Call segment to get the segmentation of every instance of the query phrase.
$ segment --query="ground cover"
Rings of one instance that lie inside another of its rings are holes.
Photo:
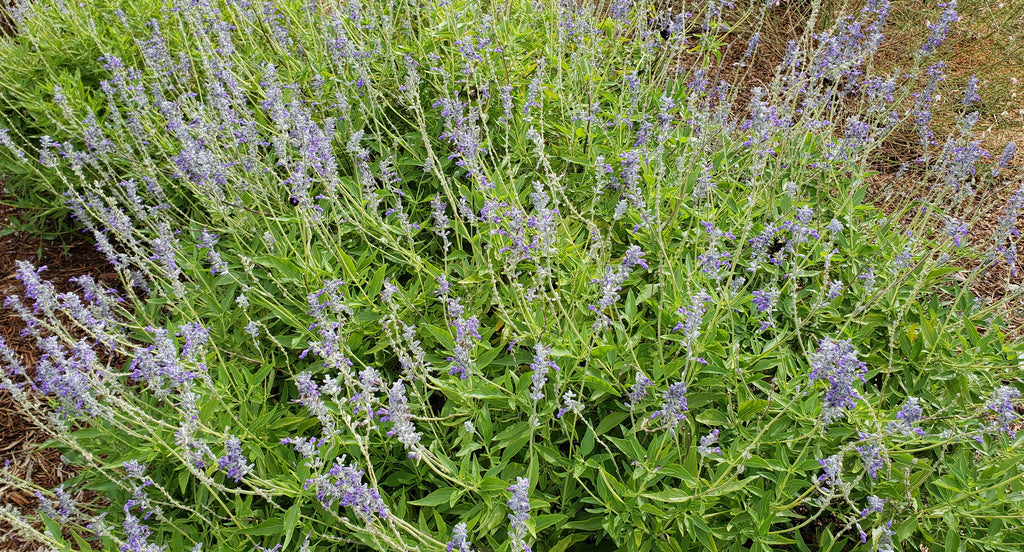
[[[760,90],[726,79],[758,55],[750,34],[776,21],[778,5],[708,5],[672,15],[617,1],[598,10],[567,4],[275,4],[80,5],[40,2],[15,13],[21,35],[4,44],[4,155],[18,200],[55,213],[67,208],[98,246],[109,268],[73,282],[27,263],[14,264],[20,288],[7,300],[39,354],[7,346],[5,389],[76,473],[59,489],[9,468],[6,496],[38,496],[42,508],[27,518],[12,498],[2,515],[20,537],[59,548],[160,549],[470,549],[553,550],[820,549],[917,547],[1014,549],[1020,538],[1019,346],[1008,338],[1012,279],[985,303],[974,292],[994,275],[1014,273],[1019,192],[1000,205],[992,199],[1012,169],[1012,152],[986,160],[972,131],[989,116],[967,89],[945,132],[932,117],[945,73],[935,57],[956,17],[955,4],[942,6],[899,71],[874,65],[892,7],[884,1],[837,9],[853,18],[792,39]],[[864,199],[873,181],[882,195],[902,180],[877,169],[898,136],[920,139],[904,174],[924,185],[880,210]],[[987,236],[970,201],[999,212]]]

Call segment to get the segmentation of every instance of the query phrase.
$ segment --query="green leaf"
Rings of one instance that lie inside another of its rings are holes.
[[[504,491],[509,487],[509,483],[496,477],[488,476],[482,479],[479,485],[480,491],[487,493],[492,493]]]
[[[619,392],[610,384],[602,379],[588,374],[585,377],[585,384],[590,387],[598,391],[601,391],[617,397],[619,396]]]
[[[744,402],[739,405],[737,411],[737,415],[741,421],[746,421],[756,416],[763,414],[768,406],[768,401],[763,399],[752,399]]]
[[[70,532],[75,542],[79,548],[79,552],[92,552],[93,550],[92,546],[80,535],[78,531],[72,530]]]
[[[722,412],[716,409],[705,409],[696,415],[696,421],[700,422],[701,424],[713,426],[721,426],[729,424],[729,418]]]
[[[275,279],[279,281],[287,283],[300,284],[304,284],[304,273],[296,264],[286,259],[269,256],[264,256],[254,259],[259,263],[273,270]]]
[[[190,479],[190,471],[182,469],[178,476],[178,481],[181,492],[185,493],[189,483]]]
[[[502,353],[503,349],[502,347],[496,347],[485,351],[477,356],[475,360],[476,369],[481,370],[491,365],[498,356]]]
[[[761,477],[757,475],[755,475],[741,480],[734,480],[719,486],[713,487],[705,493],[702,493],[701,496],[706,497],[714,497],[729,494],[740,490]]]
[[[285,513],[283,526],[284,532],[284,540],[282,548],[286,549],[292,537],[298,522],[301,506],[301,500],[297,500]]]
[[[567,536],[554,545],[548,552],[565,552],[571,545],[581,541],[586,540],[589,536],[586,532],[582,532]],[[592,531],[600,528],[600,524],[599,522],[597,528],[593,529],[585,530],[584,531]],[[568,528],[571,523],[563,526]],[[600,521],[600,518],[594,518],[599,521]]]
[[[418,506],[436,507],[442,504],[448,504],[452,495],[459,490],[455,488],[450,487],[446,488],[438,489],[429,494],[424,498],[413,501],[409,501],[408,504]]]
[[[41,513],[38,514],[43,523],[49,536],[57,540],[63,544],[65,541],[63,540],[60,526],[56,521]]]
[[[667,476],[679,479],[692,488],[697,485],[698,481],[693,472],[692,472],[677,464],[670,464],[663,467],[660,473]],[[695,449],[692,449],[690,454],[696,454]]]
[[[693,498],[692,494],[681,489],[675,488],[669,488],[664,490],[652,493],[644,493],[639,496],[659,502],[674,503],[682,503],[687,502]]]
[[[425,330],[438,340],[446,349],[451,350],[454,348],[454,341],[451,336],[450,332],[437,326],[430,324],[424,324],[420,327]]]
[[[509,427],[494,436],[493,440],[502,446],[509,441],[524,434],[528,435],[530,426],[528,421],[522,421]]]
[[[584,457],[588,456],[593,449],[595,444],[595,438],[594,434],[592,430],[588,428],[580,444],[579,453]]]
[[[478,387],[459,393],[464,397],[480,399],[503,399],[509,397],[509,395],[499,388],[490,383],[486,383],[482,386]]]
[[[623,421],[629,417],[628,412],[614,412],[602,418],[596,429],[596,434],[599,436],[603,435],[611,429],[618,426]]]
[[[601,516],[569,522],[563,525],[564,529],[577,530],[587,532],[595,531],[601,529],[605,518]]]
[[[795,540],[771,533],[767,533],[757,537],[761,543],[769,545],[787,545],[796,544]]]
[[[381,266],[375,273],[372,280],[369,283],[366,288],[366,296],[368,301],[375,301],[379,298],[381,290],[383,286],[383,282],[386,272],[385,270],[386,266]]]
[[[710,528],[704,520],[700,516],[692,515],[686,518],[691,528],[692,534],[696,536],[698,541],[703,545],[705,549],[717,552],[717,548]]]
[[[904,541],[910,537],[918,528],[918,521],[916,516],[912,516],[895,526],[894,530],[898,541]]]
[[[565,521],[569,517],[563,514],[545,514],[539,515],[535,518],[535,529],[538,534],[544,529],[552,525],[559,524]]]
[[[238,532],[242,534],[257,536],[279,535],[282,533],[284,526],[282,519],[278,517],[275,517],[264,521],[256,526],[243,529]]]
[[[949,526],[945,539],[945,552],[958,552],[962,545],[961,539],[957,526]]]

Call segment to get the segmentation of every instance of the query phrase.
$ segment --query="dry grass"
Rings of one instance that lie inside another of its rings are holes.
[[[1024,148],[1024,81],[1024,24],[1024,2],[991,3],[972,0],[959,4],[961,20],[953,26],[945,42],[927,63],[946,62],[945,79],[938,88],[931,127],[940,140],[955,131],[964,110],[961,102],[970,76],[979,76],[982,102],[973,107],[980,112],[974,136],[997,159],[1007,143],[1012,140],[1022,147],[1015,160],[998,178],[981,180],[971,195],[954,206],[947,204],[950,213],[972,224],[967,242],[974,252],[958,263],[972,269],[980,263],[971,259],[994,247],[992,237],[1008,199],[1022,184]],[[902,125],[882,143],[871,166],[878,173],[870,178],[868,199],[888,215],[903,212],[908,205],[935,195],[931,186],[912,170],[900,179],[895,177],[903,163],[912,163],[923,154],[915,129]],[[904,74],[914,65],[914,54],[930,33],[926,23],[938,17],[938,7],[916,2],[893,2],[883,43],[871,63],[873,74]],[[799,39],[813,10],[810,0],[784,0],[759,29],[762,40],[756,63],[735,76],[747,87],[767,85],[783,56],[788,41]],[[1004,263],[981,270],[971,289],[988,302],[999,301],[1024,284],[1024,268],[1013,277]],[[827,23],[844,14],[855,14],[867,3],[860,1],[824,0],[819,10],[817,31],[827,30]],[[1000,313],[1005,318],[1011,338],[1024,338],[1024,312],[1007,302]],[[748,28],[738,33],[736,44],[745,44],[753,30]],[[1024,248],[1017,246],[1017,257],[1024,260]]]

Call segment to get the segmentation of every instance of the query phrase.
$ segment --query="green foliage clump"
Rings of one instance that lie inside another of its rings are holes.
[[[4,384],[80,473],[62,489],[41,491],[38,520],[8,507],[0,515],[23,535],[59,549],[156,550],[631,550],[891,550],[896,545],[1013,551],[1021,546],[1022,440],[1018,435],[1019,347],[1005,340],[998,308],[971,295],[968,285],[997,263],[1014,267],[1014,229],[1024,191],[1012,198],[990,246],[969,248],[962,199],[1005,167],[1007,160],[983,161],[968,96],[960,132],[939,145],[928,116],[943,68],[929,59],[950,15],[942,15],[912,66],[890,77],[869,72],[890,7],[883,1],[793,44],[768,87],[750,89],[725,77],[758,54],[754,33],[775,6],[708,3],[692,13],[651,15],[654,6],[615,1],[603,11],[567,2],[195,2],[112,4],[41,0],[18,9],[19,35],[0,44],[2,90],[3,162],[33,203],[69,210],[123,277],[118,291],[80,277],[81,293],[57,293],[35,266],[18,265],[24,293],[7,299],[44,354],[31,371],[3,346]],[[887,218],[864,201],[868,181],[889,179],[870,170],[879,143],[904,128],[921,137],[922,161],[913,168],[934,192]],[[95,490],[104,500],[75,506],[65,488]]]

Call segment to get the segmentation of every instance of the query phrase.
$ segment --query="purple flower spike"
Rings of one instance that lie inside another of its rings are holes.
[[[408,449],[410,458],[416,458],[418,454],[419,443],[421,436],[413,423],[405,392],[405,387],[402,381],[396,381],[389,392],[389,405],[387,413],[388,418],[393,424],[392,429],[387,432],[387,436],[394,436]]]
[[[159,546],[147,542],[152,531],[147,526],[142,524],[138,518],[129,513],[126,517],[123,523],[124,542],[120,547],[120,552],[158,552],[166,549],[166,547]]]
[[[595,332],[611,327],[611,319],[604,311],[618,302],[620,286],[631,274],[636,265],[648,270],[648,264],[643,260],[644,253],[637,245],[631,245],[617,268],[606,266],[602,277],[594,280],[590,283],[601,285],[601,297],[597,304],[587,307],[599,317],[593,325]]]
[[[335,463],[328,473],[306,481],[305,487],[315,486],[317,497],[324,509],[330,509],[336,501],[343,507],[351,507],[356,514],[366,523],[370,523],[374,517],[388,518],[390,514],[389,510],[377,490],[372,488],[362,481],[364,472],[353,466],[344,465],[345,456],[335,459]]]
[[[452,539],[447,543],[446,552],[471,552],[472,550],[470,542],[468,541],[467,526],[463,521],[454,526]]]
[[[551,352],[551,348],[538,342],[534,347],[534,358],[530,366],[533,371],[530,397],[535,402],[544,398],[543,390],[550,369],[558,370],[557,364],[549,359]]]
[[[512,512],[508,517],[511,523],[509,535],[513,545],[513,549],[525,552],[531,552],[531,549],[524,540],[528,533],[528,529],[525,522],[530,518],[530,507],[528,495],[530,482],[528,478],[517,477],[516,483],[512,485],[507,489],[512,495],[507,504]]]
[[[827,380],[829,387],[823,400],[821,416],[826,426],[834,421],[845,417],[848,410],[852,410],[856,405],[855,401],[861,398],[858,392],[852,386],[856,379],[864,380],[867,368],[865,363],[857,359],[857,351],[849,340],[835,340],[826,337],[820,340],[818,350],[811,355],[810,362],[811,369],[810,381]]]
[[[1011,424],[1019,418],[1012,403],[1013,400],[1021,397],[1020,391],[1015,388],[1008,386],[1002,386],[992,392],[987,408],[997,414],[997,418],[994,424],[998,430],[1008,433],[1012,440],[1015,436],[1016,432],[1011,428]]]
[[[914,427],[914,423],[921,419],[923,411],[919,403],[919,399],[915,397],[908,397],[901,409],[896,416],[896,421],[888,423],[886,427],[889,433],[899,433],[905,435],[915,433],[923,437],[925,433],[921,427]]]
[[[225,442],[225,450],[226,454],[218,459],[218,467],[237,483],[246,475],[252,471],[254,465],[249,462],[242,452],[240,441],[232,434]]]
[[[651,419],[662,418],[665,426],[671,434],[674,434],[676,428],[680,422],[686,419],[687,405],[687,400],[685,396],[687,389],[685,382],[681,381],[671,385],[662,395],[663,401],[661,409],[651,415]]]
[[[944,40],[952,23],[960,20],[956,10],[957,4],[956,0],[951,0],[947,3],[940,3],[938,6],[944,8],[942,13],[938,22],[933,24],[927,25],[931,32],[929,37],[921,50],[921,54],[931,54]]]
[[[714,446],[718,441],[720,430],[714,429],[711,433],[700,438],[700,444],[698,447],[698,451],[702,458],[714,454],[721,454],[721,448],[717,446]]]
[[[830,492],[839,488],[843,485],[841,476],[842,472],[842,454],[836,454],[817,461],[822,468],[823,473],[818,477],[818,481],[826,491]]]
[[[863,446],[855,446],[861,457],[864,468],[869,474],[872,479],[877,479],[877,470],[885,465],[880,455],[882,448],[875,444],[870,444]]]
[[[628,403],[630,410],[634,410],[637,404],[646,396],[648,387],[654,383],[642,373],[638,371],[635,375],[635,382],[628,395],[630,399]]]
[[[867,497],[868,507],[860,512],[860,517],[865,517],[873,513],[881,513],[887,500],[873,495]]]

